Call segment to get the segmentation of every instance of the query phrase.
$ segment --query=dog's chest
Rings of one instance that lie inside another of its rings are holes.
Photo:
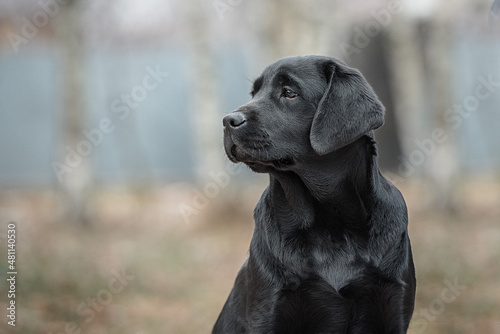
[[[349,300],[344,298],[326,282],[318,277],[312,277],[303,281],[297,289],[293,290],[282,290],[277,299],[275,308],[273,333],[324,333],[327,331],[330,333],[345,333],[351,309],[351,304]]]
[[[325,281],[334,289],[338,291],[347,285],[362,274],[363,267],[359,262],[360,254],[351,244],[346,242],[342,245],[330,245],[330,247],[318,247],[313,250],[312,256],[315,274],[322,278]]]
[[[303,238],[302,242],[296,239],[294,243],[282,245],[282,261],[285,271],[290,271],[293,277],[300,277],[304,280],[314,277],[323,281],[335,291],[339,291],[353,281],[363,275],[363,270],[369,260],[365,251],[356,246],[356,241],[345,238],[334,240],[325,237],[317,238],[310,236]]]
[[[371,262],[368,246],[369,241],[365,235],[358,235],[344,226],[343,222],[329,214],[327,221],[317,220],[313,225],[306,228],[294,228],[290,221],[276,214],[264,214],[273,212],[272,207],[265,205],[259,208],[264,210],[257,210],[256,221],[259,230],[255,233],[256,240],[262,240],[254,244],[266,245],[266,248],[254,247],[262,252],[262,258],[271,258],[275,260],[266,268],[282,283],[285,288],[296,287],[303,281],[312,277],[320,278],[337,292],[354,280],[361,276],[366,265]]]

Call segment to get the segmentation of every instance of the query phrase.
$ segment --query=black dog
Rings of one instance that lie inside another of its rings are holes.
[[[252,100],[224,118],[224,144],[227,155],[234,162],[245,162],[254,172],[269,173],[271,181],[254,210],[255,228],[248,259],[240,270],[232,290],[215,325],[213,333],[308,333],[406,333],[413,312],[416,282],[407,226],[407,210],[403,197],[397,189],[381,175],[378,168],[373,130],[383,125],[384,109],[372,89],[360,73],[336,59],[318,56],[285,57],[267,67],[253,85]]]

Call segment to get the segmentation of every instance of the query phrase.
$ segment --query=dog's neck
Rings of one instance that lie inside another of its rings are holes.
[[[304,168],[297,167],[294,171],[275,171],[270,173],[270,193],[271,199],[283,217],[287,211],[290,218],[296,217],[296,223],[303,227],[311,225],[318,217],[313,216],[319,212],[326,217],[337,217],[346,222],[364,222],[369,214],[366,210],[365,203],[371,194],[370,189],[374,189],[374,182],[378,182],[378,168],[374,143],[372,139],[366,136],[361,138],[344,148],[324,156],[311,157]]]

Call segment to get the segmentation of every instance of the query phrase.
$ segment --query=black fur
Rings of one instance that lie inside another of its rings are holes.
[[[379,173],[373,130],[383,124],[384,109],[372,89],[359,72],[332,58],[316,56],[282,58],[266,68],[253,85],[252,100],[224,118],[224,144],[227,155],[234,162],[245,162],[253,171],[269,173],[271,181],[254,210],[255,228],[248,259],[240,270],[233,288],[213,329],[213,333],[361,333],[406,333],[413,312],[415,289],[415,275],[408,234],[406,205],[400,192]]]

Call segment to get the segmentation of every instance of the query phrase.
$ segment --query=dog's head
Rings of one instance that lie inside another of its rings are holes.
[[[259,173],[268,171],[269,167],[281,170],[291,169],[296,163],[305,163],[312,157],[324,156],[352,143],[362,136],[381,126],[384,119],[384,109],[373,90],[358,70],[349,67],[339,60],[333,58],[317,56],[301,56],[280,59],[266,68],[253,84],[251,101],[224,117],[224,147],[229,158],[234,162],[243,162]]]

